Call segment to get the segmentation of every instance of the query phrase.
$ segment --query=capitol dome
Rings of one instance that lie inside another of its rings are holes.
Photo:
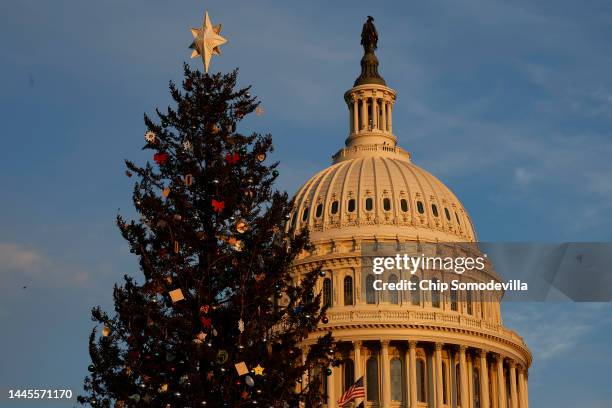
[[[533,357],[520,335],[502,325],[500,295],[457,290],[446,293],[421,290],[378,292],[373,286],[376,276],[370,270],[372,251],[385,246],[399,253],[413,247],[421,251],[424,245],[461,255],[477,250],[476,234],[469,215],[455,194],[436,177],[411,162],[410,154],[399,146],[392,125],[396,91],[388,87],[378,72],[378,61],[375,55],[378,37],[372,19],[368,18],[362,33],[363,57],[361,61],[361,74],[344,96],[348,109],[348,136],[343,147],[334,155],[332,165],[312,176],[296,193],[290,218],[286,226],[289,236],[303,229],[309,230],[312,247],[300,255],[292,264],[292,275],[297,282],[305,274],[318,269],[324,273],[315,288],[327,310],[327,319],[303,343],[304,356],[317,337],[331,331],[343,353],[344,363],[331,369],[331,375],[310,371],[304,376],[321,376],[323,380],[322,392],[328,408],[339,406],[338,401],[356,380],[364,379],[364,395],[350,402],[344,407],[392,408],[528,408],[528,371]],[[403,271],[391,271],[384,276],[388,281],[447,282],[457,277],[451,271],[421,268],[413,276]],[[462,274],[462,282],[501,282],[489,261],[485,269]]]

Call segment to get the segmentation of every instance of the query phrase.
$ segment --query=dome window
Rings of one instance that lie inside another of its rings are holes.
[[[390,211],[391,209],[391,200],[388,198],[384,198],[383,201],[383,207],[384,211]]]
[[[308,207],[304,208],[302,216],[302,220],[303,222],[307,220],[308,216]]]
[[[335,201],[333,201],[331,207],[331,214],[336,214],[338,213],[339,203],[337,200]]]
[[[405,199],[401,199],[400,202],[400,207],[402,212],[408,212],[408,201]]]
[[[439,213],[438,215],[438,210],[436,205],[434,204],[431,205],[432,212],[435,217],[438,217]]]
[[[320,218],[322,214],[323,206],[323,204],[321,203],[319,203],[316,208],[315,216],[318,218]]]
[[[461,224],[460,221],[460,220],[457,213],[455,211],[455,214],[456,220],[459,225]]]
[[[365,201],[365,207],[366,211],[372,211],[373,207],[373,199],[371,197],[367,197]]]
[[[424,214],[425,210],[424,209],[423,203],[421,201],[417,201],[417,209],[420,214]]]
[[[447,221],[451,221],[451,218],[450,213],[448,209],[449,208],[444,208],[445,214]]]
[[[348,212],[351,213],[355,211],[355,199],[349,199],[348,202]]]
[[[292,227],[295,227],[297,219],[297,216],[298,214],[296,210],[293,214],[291,224]]]

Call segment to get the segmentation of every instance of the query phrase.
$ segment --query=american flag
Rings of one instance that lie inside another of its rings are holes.
[[[339,406],[342,407],[349,402],[356,398],[365,397],[365,392],[363,380],[363,375],[352,385],[347,389],[338,402]]]

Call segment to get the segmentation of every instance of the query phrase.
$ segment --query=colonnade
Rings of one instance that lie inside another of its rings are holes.
[[[377,132],[392,133],[392,114],[394,99],[392,94],[388,92],[368,89],[369,90],[353,91],[347,99],[349,111],[349,124],[351,134],[358,134],[364,132]]]
[[[509,357],[483,349],[457,344],[445,344],[438,342],[397,341],[381,340],[379,341],[352,341],[352,356],[354,381],[363,376],[366,390],[366,398],[357,400],[352,403],[354,407],[364,400],[366,407],[389,408],[403,407],[436,408],[528,408],[527,367]],[[338,407],[337,402],[346,388],[345,367],[341,366],[332,368],[332,374],[326,378],[327,407]],[[369,364],[368,359],[373,359],[376,363]],[[401,370],[398,370],[397,362],[401,362]],[[394,372],[392,366],[393,360],[396,365]],[[376,372],[370,372],[375,368]]]

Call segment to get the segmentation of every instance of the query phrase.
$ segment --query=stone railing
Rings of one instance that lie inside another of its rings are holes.
[[[394,154],[406,159],[410,159],[410,153],[398,146],[394,146],[379,144],[361,144],[355,146],[342,148],[342,149],[332,156],[333,160],[335,161],[345,157],[351,155],[361,152],[380,152]]]

